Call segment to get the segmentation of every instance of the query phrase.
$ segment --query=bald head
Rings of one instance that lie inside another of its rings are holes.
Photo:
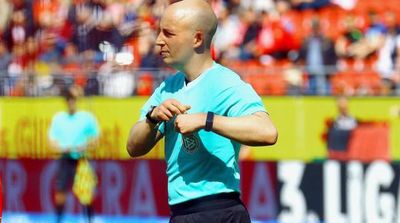
[[[177,22],[181,22],[188,26],[196,31],[200,31],[204,32],[205,36],[205,44],[208,49],[211,44],[212,39],[216,31],[218,23],[217,17],[209,4],[204,0],[183,0],[174,3],[169,6],[166,10],[164,16],[172,16]]]

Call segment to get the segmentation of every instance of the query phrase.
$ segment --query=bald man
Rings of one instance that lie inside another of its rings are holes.
[[[171,222],[224,222],[250,222],[250,218],[246,209],[240,199],[240,175],[238,161],[238,156],[241,144],[252,146],[274,145],[277,140],[277,131],[260,99],[251,86],[243,82],[238,75],[231,70],[215,62],[210,55],[210,46],[217,27],[217,19],[209,4],[203,0],[184,0],[172,4],[167,8],[160,22],[160,31],[156,43],[163,61],[177,70],[176,74],[170,77],[159,86],[142,108],[140,120],[134,124],[128,137],[127,150],[132,157],[138,157],[147,154],[161,138],[165,137],[165,156],[167,167],[169,203],[172,215]]]

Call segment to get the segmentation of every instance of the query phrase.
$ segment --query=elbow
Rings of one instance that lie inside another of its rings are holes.
[[[262,132],[261,137],[260,144],[263,146],[267,146],[276,144],[276,143],[278,139],[278,132],[276,128],[275,127],[271,127],[271,128],[264,129],[263,134]]]
[[[276,144],[278,137],[278,133],[277,129],[269,117],[268,114],[264,113],[256,113],[255,116],[258,117],[256,126],[258,126],[254,135],[252,135],[257,137],[254,140],[253,144],[257,146],[267,146]]]
[[[130,157],[135,158],[143,155],[145,154],[141,154],[140,151],[141,150],[136,149],[139,148],[131,143],[127,143],[127,144],[126,148],[128,153],[130,156]]]

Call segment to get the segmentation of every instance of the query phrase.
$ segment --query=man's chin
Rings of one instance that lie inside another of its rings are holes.
[[[173,66],[172,65],[174,64],[172,60],[169,58],[163,58],[163,62],[167,65]]]

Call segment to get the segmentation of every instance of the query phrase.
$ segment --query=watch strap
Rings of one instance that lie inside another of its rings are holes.
[[[214,113],[212,112],[208,112],[207,114],[205,128],[204,127],[205,131],[211,131],[213,126],[214,117]]]
[[[153,119],[151,116],[152,113],[156,107],[157,106],[151,106],[149,110],[146,115],[146,119],[151,123],[155,125],[157,125],[160,121]]]

